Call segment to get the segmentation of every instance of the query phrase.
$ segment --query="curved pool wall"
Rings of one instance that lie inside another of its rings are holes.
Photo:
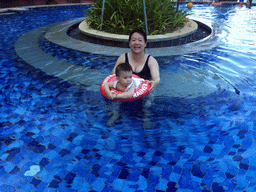
[[[204,19],[209,22],[215,30],[214,35],[220,42],[211,49],[175,56],[156,57],[160,66],[161,82],[152,95],[139,101],[128,103],[119,103],[105,100],[98,91],[96,82],[110,73],[117,57],[78,52],[53,44],[40,36],[37,42],[43,53],[56,59],[71,64],[83,66],[96,73],[91,76],[92,84],[83,86],[49,75],[29,65],[16,54],[15,45],[20,36],[34,30],[39,30],[52,23],[65,21],[82,17],[79,11],[88,8],[88,6],[76,6],[37,8],[24,12],[1,16],[0,22],[3,27],[0,33],[1,51],[0,72],[1,84],[0,159],[0,191],[82,191],[255,191],[256,184],[254,175],[256,167],[255,150],[255,116],[256,110],[255,99],[255,40],[254,36],[256,19],[254,5],[251,9],[235,6],[214,7],[196,4],[190,11],[194,13],[193,17]],[[26,41],[24,48],[30,44]],[[185,4],[180,5],[185,8]]]
[[[212,29],[205,24],[198,21],[190,20],[181,28],[177,30],[172,33],[170,33],[159,35],[148,35],[147,40],[147,48],[169,47],[179,45],[185,44],[199,40],[207,37],[212,33]],[[129,35],[120,35],[108,33],[96,30],[90,28],[85,21],[83,21],[69,27],[66,33],[71,37],[79,40],[96,44],[104,45],[108,46],[129,48],[128,41]]]
[[[87,33],[87,35],[81,34],[75,29],[78,24],[82,25],[84,21],[84,17],[76,20],[68,21],[61,23],[49,28],[45,33],[45,38],[49,41],[60,46],[75,50],[82,52],[87,52],[104,55],[113,56],[118,56],[122,53],[129,51],[129,47],[126,38],[129,38],[126,36],[120,35],[111,34],[102,32],[98,32],[95,30],[87,30],[86,28],[78,29],[83,31],[83,33]],[[153,35],[148,37],[149,39],[147,44],[149,44],[145,51],[155,57],[166,56],[181,55],[189,53],[194,53],[203,50],[211,49],[219,44],[220,40],[214,35],[215,31],[211,28],[211,24],[204,20],[200,18],[195,19],[191,20],[192,24],[187,24],[186,29],[182,31],[176,31],[174,37],[169,37],[168,34],[164,35]],[[163,45],[163,39],[166,39],[166,45]],[[102,37],[98,40],[95,40],[95,37]],[[77,31],[71,35],[72,31]],[[202,28],[207,28],[203,31]],[[197,31],[197,26],[201,26],[199,27]],[[119,45],[112,46],[116,44]]]

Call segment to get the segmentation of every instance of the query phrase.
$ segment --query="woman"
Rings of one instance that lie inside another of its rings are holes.
[[[153,90],[157,85],[160,81],[159,67],[158,63],[155,58],[151,56],[144,52],[147,42],[147,37],[144,31],[140,29],[134,29],[136,30],[132,31],[129,37],[129,46],[131,50],[131,52],[120,55],[113,69],[112,74],[115,72],[115,68],[121,63],[125,62],[130,64],[132,68],[133,72],[133,74],[135,74],[144,79],[149,80],[151,80],[148,82],[152,85],[151,86],[150,90]]]

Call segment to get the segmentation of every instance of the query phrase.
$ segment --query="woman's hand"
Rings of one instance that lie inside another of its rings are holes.
[[[149,81],[146,83],[151,84],[151,88],[148,90],[151,91],[158,85],[159,81],[155,81],[151,80],[153,81]]]

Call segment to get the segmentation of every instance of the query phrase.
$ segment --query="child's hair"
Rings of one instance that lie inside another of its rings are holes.
[[[145,31],[139,28],[138,28],[136,29],[135,29],[130,33],[129,38],[129,43],[131,40],[132,35],[136,32],[142,35],[144,39],[145,42],[147,42],[147,36],[145,32],[143,32]]]
[[[127,72],[132,71],[132,68],[130,64],[128,63],[121,63],[116,67],[115,72],[116,76],[119,77],[122,70],[123,71]]]

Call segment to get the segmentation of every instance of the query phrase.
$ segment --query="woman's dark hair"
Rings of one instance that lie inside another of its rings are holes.
[[[115,72],[116,76],[119,77],[122,70],[123,71],[128,72],[132,71],[132,68],[130,64],[128,63],[121,63],[116,67]]]
[[[140,34],[144,37],[144,41],[147,42],[147,35],[146,34],[142,29],[138,28],[139,29],[135,29],[130,33],[129,38],[129,42],[130,42],[132,35],[136,32]]]

